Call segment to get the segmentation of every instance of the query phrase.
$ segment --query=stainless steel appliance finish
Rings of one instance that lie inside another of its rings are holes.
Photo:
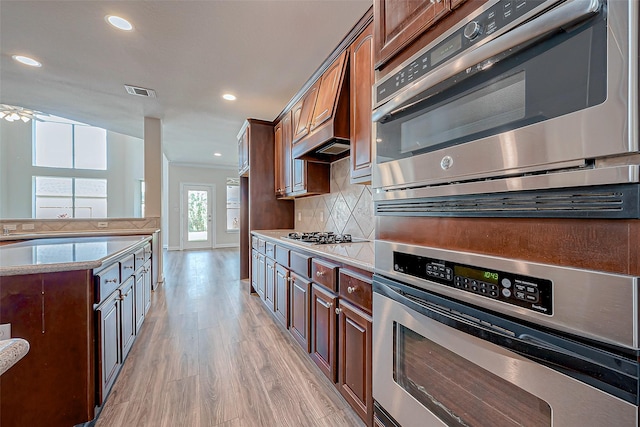
[[[494,0],[488,3],[400,66],[374,87],[375,108],[374,115],[377,159],[373,172],[374,201],[379,202],[411,198],[447,197],[533,190],[639,183],[638,138],[638,1],[547,0],[539,2]],[[487,23],[494,11],[522,5],[527,12],[515,18],[517,11],[497,24]],[[573,96],[576,104],[562,111],[555,107]],[[573,88],[565,88],[563,83],[574,78],[581,81]],[[565,56],[572,52],[581,52],[579,61]],[[478,26],[481,34],[469,38]],[[392,92],[394,80],[398,85],[398,92]],[[569,70],[560,76],[555,69]],[[422,63],[431,68],[421,72]]]
[[[414,286],[524,320],[576,335],[628,348],[640,348],[639,318],[638,320],[640,290],[638,278],[630,276],[542,264],[518,260],[418,246],[375,240],[375,272]],[[552,294],[553,314],[549,315],[486,296],[418,277],[398,271],[394,262],[394,253],[408,254],[439,260],[444,260],[491,270],[509,272],[544,279],[552,282]]]
[[[587,345],[578,344],[524,327],[508,321],[503,322],[495,317],[419,290],[414,291],[396,282],[374,276],[373,320],[373,395],[378,405],[391,415],[396,423],[404,427],[421,426],[483,425],[502,426],[509,425],[581,427],[612,425],[638,426],[637,383],[637,361],[633,353],[623,358],[611,353],[598,362],[602,352]],[[600,384],[600,379],[608,377],[611,383],[618,383],[618,370],[628,376],[623,387],[631,391],[629,399],[618,398],[619,388]],[[593,376],[574,373],[571,366],[577,366],[578,372],[588,365],[596,368],[584,368],[585,372],[602,372]],[[525,421],[515,422],[509,418],[515,414]],[[490,378],[478,385],[477,378]]]

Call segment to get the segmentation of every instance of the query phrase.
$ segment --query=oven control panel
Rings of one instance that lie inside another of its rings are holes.
[[[538,278],[475,266],[467,265],[410,254],[399,252],[394,252],[394,270],[399,272],[461,290],[521,307],[547,315],[553,315],[552,296],[552,282],[546,279]]]

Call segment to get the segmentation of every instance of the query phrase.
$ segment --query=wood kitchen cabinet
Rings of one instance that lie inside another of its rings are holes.
[[[285,328],[289,328],[289,318],[290,284],[290,273],[288,269],[280,264],[276,264],[275,275],[275,298],[274,313],[277,319],[282,323]]]
[[[375,68],[379,68],[442,18],[450,12],[451,8],[450,0],[415,0],[409,1],[387,0],[374,0],[375,46]]]
[[[265,263],[266,268],[265,271],[265,292],[264,301],[267,306],[271,311],[275,310],[275,261],[272,259],[267,257]]]
[[[338,388],[340,392],[362,419],[370,426],[373,421],[372,372],[372,317],[341,298],[338,310],[338,354],[337,358],[338,372]]]
[[[124,360],[128,354],[136,338],[136,317],[135,286],[135,281],[133,275],[124,282],[119,290],[121,302],[120,306],[121,326],[122,360]]]
[[[352,183],[370,183],[371,179],[372,157],[372,86],[374,82],[373,55],[373,25],[371,22],[358,37],[350,48],[350,91],[351,129],[350,178]]]
[[[310,305],[311,283],[306,279],[295,273],[291,272],[290,293],[290,332],[299,344],[308,352],[310,351],[310,324],[309,320],[310,310]]]
[[[245,129],[244,131],[238,139],[238,150],[239,172],[239,176],[245,176],[249,171],[249,130]]]
[[[101,406],[113,384],[122,365],[121,348],[121,336],[120,295],[119,291],[116,291],[95,310],[97,321],[97,329],[99,348],[98,370],[99,375],[98,394],[98,406]]]
[[[335,61],[323,74],[321,79],[309,129],[311,133],[321,126],[334,115],[334,111],[337,107],[339,97],[337,92],[341,89],[347,61],[347,51],[344,51]]]
[[[307,136],[310,132],[311,123],[320,85],[320,81],[318,81],[312,85],[297,103],[293,107],[291,111],[292,119],[292,144],[296,144],[303,138]]]
[[[322,371],[332,382],[336,383],[336,371],[337,367],[336,362],[336,316],[337,296],[316,283],[312,284],[311,305],[311,357]]]

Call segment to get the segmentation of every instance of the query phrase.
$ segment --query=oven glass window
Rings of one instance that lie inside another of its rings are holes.
[[[542,426],[551,426],[551,408],[546,402],[482,368],[398,323],[394,323],[395,348],[394,357],[394,380],[430,411],[449,426],[490,426],[494,427],[519,426],[537,427]]]
[[[601,104],[607,99],[607,20],[603,13],[569,31],[554,34],[523,50],[503,58],[500,53],[476,71],[465,71],[418,94],[376,123],[377,163],[382,163],[412,156],[497,135],[537,123],[553,119]]]

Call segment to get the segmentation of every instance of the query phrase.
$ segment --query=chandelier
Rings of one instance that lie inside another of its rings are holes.
[[[4,118],[6,120],[10,122],[20,120],[26,123],[32,119],[37,120],[36,115],[42,115],[43,113],[33,110],[28,109],[21,107],[13,106],[4,104],[0,104],[0,119]]]

